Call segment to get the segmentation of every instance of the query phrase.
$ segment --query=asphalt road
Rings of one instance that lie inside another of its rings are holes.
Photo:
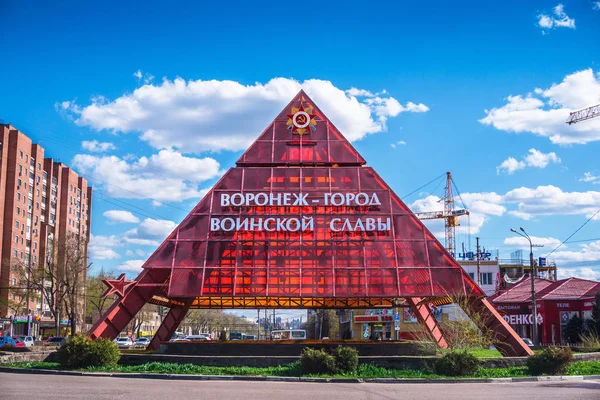
[[[503,400],[562,399],[574,400],[585,399],[600,400],[600,381],[581,381],[473,384],[433,384],[319,383],[257,382],[233,381],[178,381],[100,377],[37,375],[0,373],[0,399],[21,400],[63,400],[67,399],[108,400],[124,399],[135,400],[163,399],[168,400],[209,399],[262,400],[329,399],[333,400],[376,399],[432,399],[488,400],[499,399]]]

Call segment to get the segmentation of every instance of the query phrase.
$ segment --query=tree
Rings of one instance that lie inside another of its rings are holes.
[[[74,236],[54,242],[50,236],[48,240],[48,249],[45,263],[37,264],[28,261],[14,260],[12,267],[17,274],[22,285],[29,291],[40,293],[55,320],[56,332],[57,336],[60,331],[60,317],[63,309],[71,322],[71,335],[75,333],[76,314],[79,312],[82,318],[85,293],[85,278],[87,271],[91,265],[87,263],[87,257],[86,244]]]
[[[75,324],[77,320],[83,321],[83,316],[85,308],[85,298],[86,278],[87,272],[92,264],[88,263],[87,254],[87,242],[81,241],[79,236],[74,236],[58,242],[58,256],[66,294],[63,299],[64,310],[70,322],[71,330],[71,336],[75,336],[76,328]]]
[[[336,310],[317,310],[317,312],[309,316],[306,323],[302,327],[306,330],[308,339],[320,339],[324,337],[328,337],[333,340],[339,338],[339,319],[335,311]]]
[[[106,286],[102,280],[115,279],[114,273],[106,273],[102,268],[96,276],[88,276],[86,280],[86,317],[92,320],[94,324],[94,319],[101,317],[114,301],[109,297],[103,297],[102,294],[106,291]]]
[[[152,304],[146,303],[142,308],[136,315],[132,320],[129,326],[130,330],[136,337],[140,337],[140,334],[142,330],[142,326],[146,323],[151,322],[152,318],[157,312],[157,306]]]
[[[563,331],[564,336],[563,340],[570,344],[577,343],[581,341],[580,337],[583,333],[583,322],[581,318],[575,313],[568,322]]]

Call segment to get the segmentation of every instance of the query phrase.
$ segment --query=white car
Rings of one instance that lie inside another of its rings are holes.
[[[30,347],[34,345],[34,341],[32,336],[23,336],[21,338],[25,344],[26,347]]]
[[[151,341],[149,338],[145,337],[140,337],[142,338],[138,338],[134,343],[134,346],[137,347],[144,347],[148,346],[151,342]]]
[[[128,337],[119,337],[114,340],[114,343],[120,348],[128,348],[132,346],[133,344],[132,340]]]
[[[197,335],[190,335],[185,337],[185,341],[207,341],[211,340],[210,336],[205,334],[201,334]]]

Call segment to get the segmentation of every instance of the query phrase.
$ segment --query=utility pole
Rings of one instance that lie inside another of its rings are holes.
[[[260,319],[260,309],[257,309],[257,340],[260,340],[260,324],[261,326]]]
[[[511,232],[516,233],[521,236],[527,239],[530,245],[530,272],[531,288],[532,316],[532,320],[533,342],[535,346],[539,346],[538,328],[537,311],[536,296],[535,291],[535,277],[536,279],[535,265],[533,253],[533,247],[543,247],[543,245],[533,245],[530,236],[526,232],[523,227],[520,227],[520,231],[524,233],[522,234],[514,229],[511,229]]]
[[[477,264],[476,273],[477,273],[476,280],[479,286],[481,286],[481,282],[480,263],[480,250],[479,237],[476,237],[476,260]]]

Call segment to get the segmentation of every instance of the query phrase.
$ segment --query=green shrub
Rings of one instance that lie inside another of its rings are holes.
[[[548,347],[541,351],[531,356],[527,360],[527,365],[529,372],[533,375],[547,374],[552,375],[564,373],[571,362],[573,358],[572,352],[570,348]]]
[[[309,348],[305,348],[301,355],[300,363],[302,374],[333,374],[337,373],[337,370],[335,358],[331,355],[322,350],[318,350]]]
[[[593,332],[589,332],[580,336],[581,341],[581,347],[578,349],[583,352],[595,352],[600,351],[600,338]]]
[[[359,359],[358,352],[355,348],[349,347],[339,346],[334,350],[333,354],[335,361],[336,366],[339,371],[348,372],[352,372],[357,370]]]
[[[439,375],[452,376],[457,376],[472,375],[476,373],[479,367],[478,359],[473,355],[464,350],[465,351],[452,351],[446,354],[435,362],[434,367],[434,372]]]
[[[83,335],[77,335],[66,342],[57,352],[59,362],[62,368],[71,369],[94,367],[113,367],[117,366],[120,356],[117,345],[109,339],[102,339],[91,340]]]

